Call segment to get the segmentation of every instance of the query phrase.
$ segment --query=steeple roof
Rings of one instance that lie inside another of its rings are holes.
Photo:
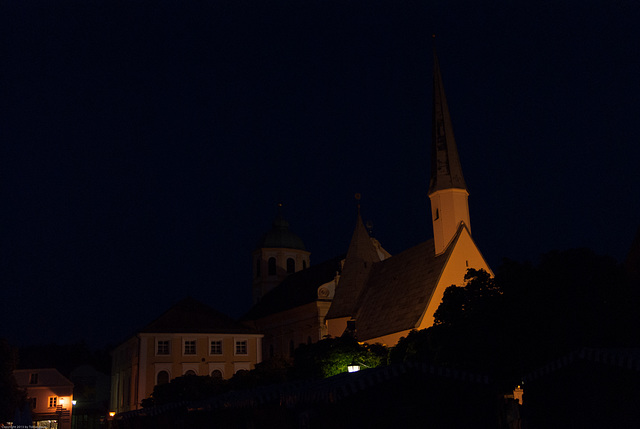
[[[429,195],[439,190],[455,188],[466,189],[466,184],[463,176],[447,102],[441,75],[438,58],[434,47],[433,97],[431,176],[429,190]]]
[[[328,319],[351,316],[355,316],[359,298],[368,280],[370,270],[376,262],[380,262],[380,258],[376,249],[363,223],[359,209],[356,224],[345,260],[341,275],[336,289],[334,299],[327,315]]]

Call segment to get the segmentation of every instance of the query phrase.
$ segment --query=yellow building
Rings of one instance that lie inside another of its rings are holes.
[[[19,388],[26,391],[28,400],[31,406],[31,418],[35,427],[51,429],[70,429],[73,405],[73,383],[53,368],[44,369],[27,369],[15,370],[13,373]]]
[[[442,301],[444,291],[449,285],[464,285],[464,276],[469,268],[491,271],[471,235],[467,187],[463,176],[437,57],[434,52],[433,104],[431,159],[431,180],[427,194],[431,202],[431,216],[434,238],[393,256],[389,255],[376,240],[370,237],[358,212],[356,225],[346,256],[297,272],[292,272],[283,280],[272,278],[273,282],[281,280],[276,287],[272,283],[245,318],[254,321],[256,328],[265,334],[265,356],[289,356],[300,343],[317,341],[328,335],[338,337],[348,330],[361,341],[372,343],[378,342],[391,346],[413,329],[423,329],[433,325],[435,312]],[[268,249],[273,252],[284,253],[292,249]]]
[[[149,397],[157,384],[167,383],[174,378],[185,375],[206,375],[226,379],[231,378],[236,372],[252,370],[262,359],[262,335],[190,297],[177,304],[115,349],[112,356],[111,410],[117,412],[139,409],[142,400]]]

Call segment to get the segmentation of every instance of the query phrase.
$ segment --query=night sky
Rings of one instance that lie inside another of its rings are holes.
[[[394,255],[432,236],[428,195],[431,132],[432,34],[436,34],[437,49],[465,178],[468,185],[472,235],[491,266],[497,268],[504,258],[535,262],[541,253],[584,246],[622,261],[640,224],[639,120],[640,116],[640,6],[636,0],[557,1],[345,0],[122,1],[106,0],[48,1],[0,1],[0,239],[0,334],[16,345],[85,340],[95,347],[119,342],[188,295],[237,318],[250,308],[251,252],[270,225],[280,201],[292,230],[304,240],[314,264],[346,252],[356,218],[355,192],[362,193],[362,215],[384,247]]]

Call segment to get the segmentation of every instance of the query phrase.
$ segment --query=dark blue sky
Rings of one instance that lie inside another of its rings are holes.
[[[372,221],[374,234],[393,255],[432,236],[428,196],[432,60],[432,33],[437,34],[438,53],[469,195],[473,237],[493,268],[506,257],[523,262],[555,249],[587,247],[622,261],[640,224],[640,151],[638,147],[640,6],[634,1],[349,1],[57,1],[1,2],[0,125],[0,232],[1,334],[17,344],[86,340],[97,346],[120,341],[188,294],[233,316],[240,316],[250,305],[251,251],[274,217],[276,203],[282,201],[293,231],[302,237],[315,264],[346,251],[355,220],[354,193],[361,192],[363,218]]]

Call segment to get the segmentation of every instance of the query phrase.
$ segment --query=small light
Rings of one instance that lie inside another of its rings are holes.
[[[72,404],[74,407],[77,403],[77,401],[76,400],[72,400]]]
[[[349,373],[356,372],[360,370],[360,365],[353,363],[355,364],[348,365],[348,369],[347,367]]]
[[[59,398],[59,401],[60,405],[63,405],[65,401],[64,402],[64,398]]]
[[[109,414],[110,417],[114,417],[116,413],[114,411],[110,411]]]

